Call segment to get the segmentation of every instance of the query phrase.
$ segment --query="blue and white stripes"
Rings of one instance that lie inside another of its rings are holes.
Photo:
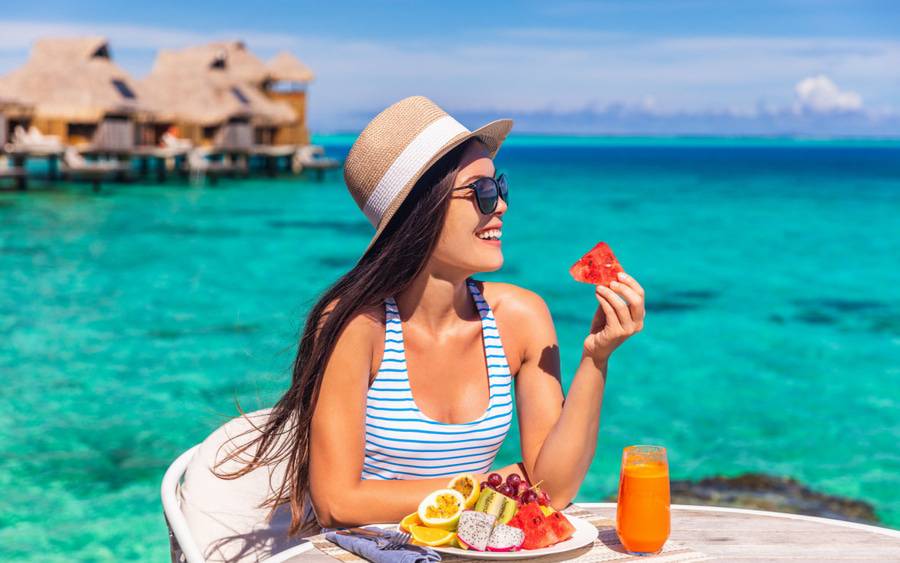
[[[399,312],[393,298],[386,301],[386,333],[383,361],[367,396],[365,457],[362,475],[363,479],[410,479],[448,476],[465,472],[488,472],[511,424],[513,405],[511,390],[511,375],[494,317],[489,306],[473,283],[469,281],[468,286],[480,314],[490,388],[489,408],[477,420],[459,424],[448,424],[432,420],[422,413],[415,404],[409,384]]]

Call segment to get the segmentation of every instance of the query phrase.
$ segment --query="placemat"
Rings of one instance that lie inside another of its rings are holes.
[[[598,537],[592,545],[561,554],[514,560],[522,563],[535,562],[547,563],[561,561],[569,561],[581,563],[593,563],[609,561],[651,561],[681,563],[710,560],[708,555],[676,542],[667,541],[661,553],[653,556],[636,556],[626,553],[616,534],[614,520],[591,512],[574,504],[563,510],[565,514],[583,518],[598,528]],[[351,563],[359,563],[365,560],[325,539],[325,535],[321,534],[307,538],[320,551],[340,561]],[[443,562],[496,563],[496,561],[445,554],[441,554]]]

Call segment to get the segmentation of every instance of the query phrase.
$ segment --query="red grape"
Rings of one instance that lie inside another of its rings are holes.
[[[550,499],[549,494],[545,491],[541,491],[540,495],[538,496],[537,501],[540,505],[545,505],[545,506],[550,504]]]
[[[510,473],[506,479],[506,483],[514,490],[518,490],[518,486],[522,481],[521,476],[515,473]]]
[[[496,488],[500,486],[503,482],[502,476],[497,473],[491,473],[488,477],[487,482],[492,488]]]
[[[489,486],[487,482],[488,481],[482,481],[480,484],[480,490],[486,490]]]
[[[503,483],[496,488],[497,492],[505,496],[510,497],[514,495],[513,491],[509,485],[505,483]]]
[[[522,497],[521,496],[524,492],[528,490],[528,484],[524,480],[519,483],[516,493],[516,496]]]
[[[538,495],[535,491],[531,490],[527,490],[521,495],[521,500],[523,504],[527,504],[533,502],[538,501]]]

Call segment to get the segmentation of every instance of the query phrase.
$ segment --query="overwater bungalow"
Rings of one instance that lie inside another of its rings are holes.
[[[306,123],[306,93],[308,84],[314,80],[314,73],[294,55],[285,51],[281,52],[265,64],[249,50],[243,42],[236,41],[217,44],[218,48],[224,50],[232,61],[233,72],[242,81],[260,90],[267,98],[287,104],[294,111],[294,119],[275,128],[268,129],[260,127],[256,128],[257,144],[283,145],[288,144],[299,145],[309,144],[309,135]]]
[[[126,152],[134,147],[137,136],[136,123],[153,121],[149,109],[137,96],[134,83],[128,74],[113,62],[107,39],[100,37],[40,39],[34,44],[30,57],[23,66],[0,78],[0,91],[34,107],[30,123],[38,134],[53,136],[63,143],[87,150],[114,152]]]
[[[157,110],[171,118],[180,137],[191,141],[194,145],[224,151],[248,151],[258,145],[271,145],[279,128],[295,126],[297,119],[295,112],[288,103],[269,99],[253,82],[266,80],[265,65],[236,43],[214,43],[180,50],[161,50],[150,75],[138,83],[138,90],[149,99]]]
[[[293,110],[293,119],[273,127],[256,126],[255,131],[256,143],[271,145],[303,145],[309,143],[309,136],[306,124],[306,92],[308,84],[313,81],[314,75],[310,69],[294,55],[288,52],[281,52],[266,64],[251,52],[242,41],[230,41],[210,44],[206,47],[227,54],[230,72],[242,82],[262,92],[268,99],[284,103]]]
[[[271,99],[281,101],[288,104],[295,111],[296,120],[278,129],[274,134],[273,144],[293,144],[304,145],[310,142],[309,132],[306,123],[306,99],[307,87],[314,79],[314,74],[307,66],[291,53],[281,52],[266,64],[267,75],[261,86],[263,92]]]

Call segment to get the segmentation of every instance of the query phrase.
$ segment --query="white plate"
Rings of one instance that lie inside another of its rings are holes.
[[[433,547],[434,550],[443,553],[456,555],[483,560],[490,559],[505,560],[530,558],[562,553],[590,545],[598,536],[598,529],[587,520],[574,516],[565,515],[575,528],[573,536],[566,540],[545,548],[530,550],[524,550],[505,552],[499,552],[466,550],[452,547]]]

